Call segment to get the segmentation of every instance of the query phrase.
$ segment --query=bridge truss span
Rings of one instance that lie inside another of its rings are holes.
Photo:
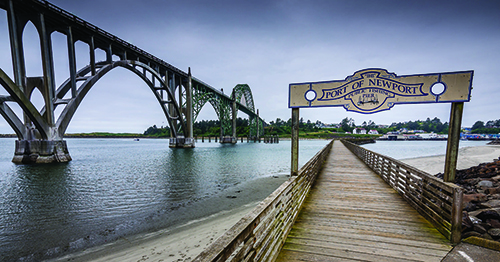
[[[0,85],[7,91],[8,95],[0,95],[0,113],[12,128],[17,136],[15,155],[13,161],[17,163],[31,163],[64,162],[71,160],[63,137],[76,111],[92,87],[106,74],[118,67],[124,68],[132,72],[145,82],[157,100],[167,120],[171,133],[170,147],[194,147],[193,130],[193,123],[205,103],[209,102],[215,110],[222,124],[221,137],[229,133],[230,119],[236,116],[236,109],[246,113],[252,119],[259,119],[255,112],[250,89],[237,86],[235,96],[229,97],[218,90],[193,77],[190,71],[185,72],[125,41],[44,0],[0,0],[0,8],[6,10],[7,15],[13,72],[13,78],[9,77],[0,67]],[[42,76],[27,76],[23,42],[24,29],[29,22],[33,24],[39,36],[42,68]],[[54,31],[66,36],[67,42],[69,76],[60,86],[56,88],[52,37]],[[78,41],[88,45],[89,64],[77,69],[75,46]],[[39,111],[33,104],[31,98],[34,90],[39,90],[45,103]],[[9,104],[16,103],[22,110],[22,116],[18,116]],[[105,52],[105,61],[96,61],[96,51]],[[55,109],[62,112],[57,116]],[[241,104],[242,98],[245,104]]]

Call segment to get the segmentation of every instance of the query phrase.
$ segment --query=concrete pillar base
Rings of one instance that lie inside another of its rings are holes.
[[[51,141],[45,140],[16,140],[15,154],[11,162],[18,164],[38,164],[51,163],[68,162],[72,160],[71,156],[69,154],[67,146],[66,141],[62,140]]]
[[[190,138],[178,137],[176,138],[170,138],[169,148],[194,148],[195,146],[194,138]]]
[[[223,143],[230,143],[234,144],[237,143],[237,139],[236,137],[224,136],[225,137],[221,137],[220,141],[221,145]]]

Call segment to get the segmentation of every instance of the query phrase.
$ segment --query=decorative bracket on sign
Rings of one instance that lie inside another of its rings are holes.
[[[369,114],[391,109],[396,104],[431,103],[468,102],[470,98],[472,86],[473,71],[450,72],[415,75],[399,76],[384,69],[365,69],[357,72],[343,80],[337,80],[320,82],[296,83],[289,85],[289,108],[331,107],[342,106],[348,111]]]

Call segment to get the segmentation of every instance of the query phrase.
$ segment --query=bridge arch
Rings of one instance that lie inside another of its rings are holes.
[[[242,100],[244,100],[244,105],[248,108],[253,112],[255,112],[255,108],[254,104],[253,97],[250,87],[246,84],[239,84],[234,87],[232,92],[232,96],[238,103],[242,104]]]
[[[257,120],[252,92],[248,84],[239,84],[234,87],[231,93],[230,100],[224,98],[224,94],[222,92],[213,92],[213,90],[209,90],[203,85],[197,85],[196,82],[193,86],[193,110],[194,114],[193,121],[195,121],[204,106],[208,103],[212,106],[221,124],[221,136],[228,135],[235,136],[235,119],[236,121],[238,111],[242,111],[248,115],[251,129],[250,133],[256,135],[257,135],[258,126],[263,124]],[[260,130],[263,130],[261,125]],[[231,104],[234,102],[234,106]]]
[[[77,73],[77,80],[84,81],[80,86],[75,97],[68,100],[63,98],[70,90],[70,79],[67,79],[56,92],[56,106],[66,104],[56,123],[58,133],[62,136],[65,132],[72,118],[83,99],[98,80],[117,67],[122,67],[132,72],[141,78],[148,86],[155,96],[161,107],[167,119],[171,132],[171,137],[178,137],[179,135],[186,136],[186,126],[184,120],[181,116],[181,110],[175,99],[172,89],[176,87],[170,87],[162,76],[152,68],[146,64],[138,61],[130,60],[121,60],[109,63],[105,62],[101,62],[95,65],[100,68],[94,76],[86,77],[84,76],[90,72],[90,66],[86,66]],[[165,93],[168,97],[163,97]]]

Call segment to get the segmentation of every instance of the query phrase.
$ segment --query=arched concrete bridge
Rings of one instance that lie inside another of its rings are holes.
[[[171,133],[170,147],[194,147],[193,130],[193,123],[203,107],[207,102],[211,104],[216,112],[221,123],[221,141],[236,143],[235,124],[238,110],[248,115],[252,126],[250,136],[259,136],[262,123],[255,108],[251,91],[247,84],[237,85],[229,96],[192,76],[190,71],[185,72],[125,41],[43,0],[0,0],[0,8],[7,11],[8,24],[14,79],[11,79],[0,67],[0,84],[10,95],[0,95],[0,113],[14,130],[18,138],[13,163],[28,163],[66,162],[72,160],[63,137],[73,116],[89,91],[99,79],[117,67],[128,69],[142,79],[149,87],[162,109],[169,125]],[[27,76],[24,56],[23,39],[24,28],[30,21],[34,26],[39,34],[43,76]],[[51,37],[56,32],[65,35],[67,39],[69,70],[70,76],[57,88],[55,82],[54,61]],[[89,64],[81,68],[76,68],[76,59],[75,44],[78,40],[89,46]],[[32,103],[31,97],[35,89],[39,90],[44,100],[44,107],[39,111]],[[15,103],[23,109],[23,116],[19,117],[8,104]],[[106,53],[106,61],[96,61],[96,52],[100,49]],[[55,111],[57,107],[64,107],[57,118]]]

